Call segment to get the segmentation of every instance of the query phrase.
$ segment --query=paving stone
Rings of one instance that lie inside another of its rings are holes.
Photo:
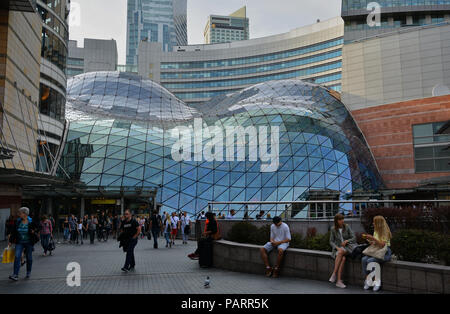
[[[161,239],[159,249],[152,249],[153,241],[140,240],[135,250],[136,262],[136,271],[125,274],[120,270],[124,263],[125,255],[118,247],[118,243],[112,239],[106,243],[85,244],[81,246],[58,244],[53,256],[43,257],[41,248],[37,244],[33,257],[33,268],[31,280],[24,280],[25,269],[21,269],[19,282],[11,282],[8,278],[12,271],[12,264],[0,264],[0,294],[22,293],[41,294],[151,294],[161,293],[186,294],[208,294],[212,293],[227,294],[287,294],[310,293],[364,293],[361,287],[350,286],[345,290],[337,288],[327,282],[316,281],[289,277],[281,277],[277,279],[267,278],[263,275],[263,269],[254,274],[250,274],[217,269],[201,269],[197,261],[193,261],[187,258],[187,254],[192,253],[196,247],[196,242],[190,241],[188,245],[182,245],[180,241],[170,249],[164,247],[164,243]],[[66,278],[69,273],[65,268],[69,262],[78,262],[81,267],[81,287],[69,287],[66,282]],[[211,289],[204,289],[203,285],[206,275],[211,277]],[[256,264],[250,263],[254,271]],[[230,261],[232,268],[234,261]]]

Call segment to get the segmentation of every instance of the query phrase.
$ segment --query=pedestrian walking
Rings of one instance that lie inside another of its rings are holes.
[[[166,241],[166,248],[170,247],[171,249],[172,243],[170,237],[172,229],[171,217],[170,216],[167,212],[164,221],[164,234]]]
[[[88,221],[88,230],[90,238],[90,244],[94,244],[95,236],[98,222],[94,215],[91,215],[91,217]]]
[[[154,243],[154,249],[157,249],[158,247],[158,236],[162,227],[162,219],[160,215],[155,211],[153,211],[150,220],[150,225],[149,227],[151,231],[153,237]]]
[[[78,229],[77,232],[78,230],[77,244],[81,243],[82,246],[83,244],[83,219],[81,218],[77,225]]]
[[[178,216],[177,217],[176,212],[174,212],[172,213],[171,222],[172,226],[171,235],[171,239],[172,245],[175,245],[175,240],[177,236],[178,231],[180,224],[180,220]]]
[[[122,224],[121,229],[121,233],[118,238],[120,245],[126,253],[126,257],[124,266],[121,270],[125,272],[134,271],[136,263],[135,262],[134,249],[138,242],[138,237],[141,232],[141,228],[136,220],[132,218],[130,211],[126,209],[125,214],[125,218]]]
[[[44,215],[41,219],[40,226],[40,233],[39,231],[41,243],[43,250],[43,256],[47,256],[48,248],[53,231],[53,229],[51,221]]]
[[[16,282],[18,279],[19,272],[21,265],[21,261],[22,253],[25,252],[26,256],[26,279],[30,278],[31,273],[32,269],[32,256],[33,248],[34,244],[39,241],[38,234],[38,229],[37,225],[33,222],[31,217],[29,217],[29,208],[25,207],[19,208],[19,219],[16,221],[9,240],[9,245],[15,244],[15,256],[13,274],[8,278]]]
[[[63,223],[63,238],[65,244],[69,239],[70,235],[70,233],[69,222],[68,217],[66,217]]]
[[[190,234],[191,226],[191,221],[189,216],[186,211],[184,211],[182,216],[181,217],[181,229],[183,244],[187,244],[188,238]]]

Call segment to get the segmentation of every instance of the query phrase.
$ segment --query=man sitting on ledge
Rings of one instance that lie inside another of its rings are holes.
[[[266,267],[265,273],[267,277],[277,278],[279,275],[279,269],[285,252],[289,246],[289,244],[291,237],[289,226],[283,222],[279,216],[273,218],[273,224],[271,225],[270,242],[266,243],[260,250],[262,259]],[[277,261],[275,266],[273,270],[269,263],[268,254],[276,247],[278,251]]]

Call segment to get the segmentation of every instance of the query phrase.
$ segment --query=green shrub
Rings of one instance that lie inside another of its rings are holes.
[[[319,234],[315,236],[311,237],[306,237],[304,240],[304,249],[312,250],[327,251],[331,251],[331,247],[329,243],[330,235],[329,231],[328,233],[324,234]]]
[[[439,258],[439,252],[443,235],[438,233],[424,230],[410,229],[406,229],[395,232],[391,241],[391,248],[393,253],[398,256],[401,260],[415,262],[427,262]]]
[[[272,225],[268,224],[257,229],[257,230],[253,235],[250,241],[251,241],[252,244],[263,245],[267,243],[269,241],[270,237],[270,230],[271,226]]]
[[[293,233],[291,236],[290,247],[295,248],[304,248],[304,239],[303,239],[301,234]]]
[[[438,258],[443,261],[444,261],[447,266],[450,266],[450,236],[446,234],[441,234],[440,237],[438,252]]]
[[[257,244],[255,243],[256,237],[254,235],[258,233],[258,228],[250,223],[248,222],[239,222],[235,224],[234,224],[228,233],[227,238],[229,240],[235,242],[242,243]],[[267,239],[266,242],[268,241]]]

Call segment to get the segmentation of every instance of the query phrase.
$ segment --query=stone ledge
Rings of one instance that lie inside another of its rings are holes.
[[[401,261],[383,263],[381,277],[384,290],[389,291],[405,293],[450,293],[450,267],[446,266]],[[289,248],[286,253],[281,270],[280,275],[327,281],[335,265],[330,252]],[[213,261],[215,267],[240,272],[263,274],[264,266],[259,253],[261,246],[220,240],[214,242]],[[360,261],[347,259],[343,276],[343,280],[350,285],[362,285],[364,278]],[[270,254],[269,258],[272,264],[276,261],[276,254]]]

